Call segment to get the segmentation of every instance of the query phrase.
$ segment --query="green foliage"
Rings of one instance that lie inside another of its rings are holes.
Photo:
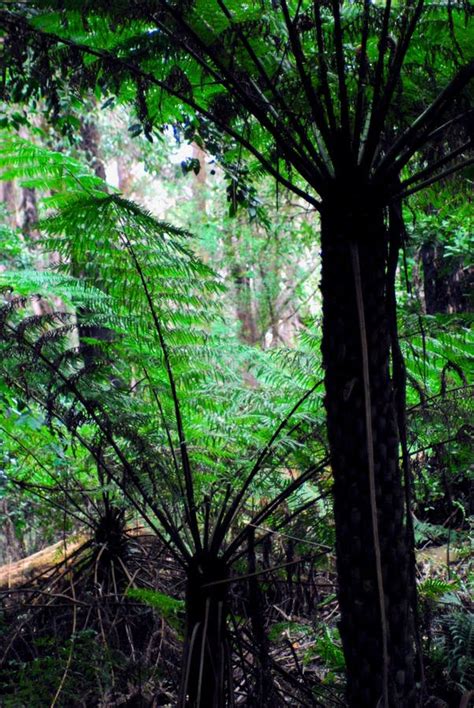
[[[172,597],[163,593],[145,588],[129,588],[126,593],[126,597],[144,604],[154,609],[174,628],[182,631],[183,627],[183,621],[184,601]]]
[[[43,248],[58,255],[56,273],[24,271],[0,273],[0,281],[8,293],[3,308],[3,356],[0,368],[5,387],[42,407],[55,435],[71,435],[100,468],[98,487],[113,492],[116,484],[142,514],[148,506],[160,524],[153,528],[165,538],[171,535],[183,553],[185,545],[174,525],[184,511],[197,504],[199,523],[205,523],[210,487],[211,517],[218,517],[224,487],[240,478],[235,504],[250,504],[249,520],[259,499],[291,495],[286,489],[295,487],[289,507],[294,511],[319,494],[316,489],[294,495],[306,478],[287,478],[280,472],[280,461],[304,469],[311,463],[311,450],[302,448],[301,432],[306,436],[314,421],[307,386],[252,391],[242,382],[232,341],[225,341],[218,335],[220,284],[208,266],[199,261],[192,251],[192,239],[186,232],[156,220],[137,205],[107,191],[106,185],[86,174],[82,165],[68,157],[5,135],[2,146],[3,159],[11,165],[8,177],[41,174],[42,184],[56,190],[53,200],[45,199],[44,205],[58,210],[40,222]],[[282,422],[272,443],[272,457],[265,448],[281,413],[287,415],[293,400],[293,426],[286,433]],[[64,305],[59,312],[51,310],[59,297]],[[107,460],[107,474],[102,474],[103,459]],[[274,510],[273,502],[268,508],[262,520]],[[90,362],[83,347],[94,354]],[[41,315],[31,311],[42,307]]]
[[[447,397],[449,389],[468,384],[473,380],[474,366],[474,358],[472,354],[474,339],[471,324],[472,318],[470,313],[451,315],[405,315],[403,323],[407,336],[401,339],[408,373],[418,384],[410,387],[409,402],[423,401],[423,397],[428,398],[439,394],[441,399]]]
[[[457,178],[449,182],[444,182],[442,187],[434,187],[425,193],[418,194],[409,213],[407,209],[407,225],[412,247],[419,247],[424,244],[442,245],[447,261],[448,268],[461,260],[467,269],[470,265],[473,249],[474,221],[470,200],[470,186]]]
[[[56,152],[22,138],[9,131],[0,131],[0,169],[3,180],[20,179],[23,186],[47,191],[51,190],[55,195],[46,199],[46,204],[51,207],[62,205],[68,202],[74,202],[78,198],[87,194],[92,197],[104,196],[105,186],[102,181],[75,159],[61,152]]]
[[[451,674],[459,684],[463,690],[471,690],[474,686],[474,613],[467,613],[459,612],[453,614],[446,619],[445,625],[447,630],[446,643],[446,650],[448,657],[448,668]]]
[[[474,616],[471,612],[461,611],[456,611],[445,616],[441,621],[440,631],[437,635],[430,653],[430,660],[432,664],[431,670],[438,672],[438,679],[446,682],[447,686],[454,689],[455,695],[459,696],[473,689],[474,685]]]
[[[210,269],[193,254],[191,237],[183,231],[159,221],[133,203],[107,191],[103,184],[91,195],[78,174],[76,195],[64,197],[59,191],[44,206],[58,210],[40,221],[43,248],[58,255],[57,272],[9,271],[0,274],[4,294],[0,331],[0,377],[9,404],[9,458],[29,460],[43,430],[34,413],[41,411],[53,444],[50,451],[43,435],[41,451],[32,458],[42,471],[25,481],[8,466],[13,482],[59,506],[62,502],[65,513],[85,525],[95,515],[80,506],[91,505],[99,518],[118,500],[122,527],[133,508],[186,570],[203,543],[215,543],[212,553],[224,558],[229,568],[245,547],[250,523],[282,527],[313,499],[318,499],[317,476],[325,464],[313,462],[318,443],[305,450],[302,436],[310,435],[314,418],[309,400],[313,388],[289,386],[286,392],[263,388],[255,392],[242,381],[239,357],[249,353],[237,347],[234,361],[232,343],[218,335],[220,284]],[[180,602],[153,591],[139,590],[129,598],[152,605],[181,636]],[[23,443],[11,431],[15,399],[27,403],[33,428]],[[16,138],[12,138],[11,161],[20,178],[30,150],[17,149]],[[50,161],[45,149],[43,181],[47,184],[50,163],[54,181],[60,171],[61,155]],[[67,174],[74,175],[81,167],[67,158]],[[35,149],[37,171],[42,168],[42,148]],[[75,447],[80,449],[77,462],[67,466]],[[49,470],[49,451],[61,462]],[[312,487],[303,494],[299,488],[313,477]]]
[[[8,225],[7,220],[8,215],[4,204],[0,204],[0,233],[1,255],[1,265],[5,268],[14,268],[19,270],[25,268],[31,267],[32,257],[28,250],[24,241],[17,230]]]
[[[336,676],[343,673],[345,666],[345,662],[338,629],[324,623],[316,632],[316,637],[314,637],[315,631],[314,627],[297,621],[286,621],[273,624],[268,634],[269,640],[276,643],[284,639],[298,647],[309,642],[309,648],[305,648],[303,663],[310,664],[315,661],[322,663],[327,673],[325,682],[332,683]]]
[[[455,581],[448,580],[444,580],[441,578],[433,577],[429,577],[418,584],[418,594],[421,599],[437,602],[442,601],[443,596],[447,593],[449,593],[456,589],[458,585]]]
[[[416,514],[439,528],[415,524],[415,532],[418,543],[429,539],[441,541],[447,539],[447,530],[440,527],[456,511],[450,500],[455,498],[458,509],[455,517],[458,527],[469,514],[469,489],[472,482],[471,464],[473,399],[471,391],[474,381],[472,316],[468,313],[429,315],[414,314],[410,311],[412,304],[408,303],[408,310],[402,314],[400,329],[402,333],[401,344],[407,366],[407,411],[408,433],[413,463],[415,492],[419,502]]]
[[[339,673],[344,672],[345,664],[344,655],[342,649],[338,630],[325,625],[322,631],[316,640],[316,648],[317,654],[332,672]]]
[[[130,136],[144,135],[150,142],[158,136],[161,125],[180,125],[187,140],[205,144],[227,170],[234,188],[231,210],[239,203],[252,204],[253,183],[264,170],[314,205],[313,189],[323,191],[324,182],[342,167],[336,145],[342,131],[350,129],[358,151],[374,150],[380,137],[391,138],[412,123],[469,57],[470,37],[465,4],[458,0],[444,7],[431,0],[416,7],[409,2],[368,4],[360,0],[340,6],[316,7],[308,0],[299,3],[249,2],[200,2],[175,6],[169,3],[142,4],[128,14],[121,3],[94,2],[78,7],[76,0],[40,2],[3,11],[0,18],[5,37],[6,96],[11,102],[45,99],[47,115],[71,133],[73,116],[64,109],[64,95],[92,91],[105,108],[115,102],[133,105],[136,117],[130,124]],[[413,168],[424,169],[423,156],[417,150]],[[456,137],[462,130],[456,123],[447,130]],[[243,149],[248,164],[242,166]]]
[[[251,432],[244,413],[259,391],[245,391],[236,379],[236,345],[231,352],[227,334],[225,340],[218,336],[219,318],[217,298],[224,289],[210,269],[192,256],[193,240],[185,231],[155,221],[149,213],[116,195],[106,194],[106,187],[96,176],[88,176],[83,166],[70,158],[5,134],[3,144],[4,161],[10,165],[8,176],[41,173],[42,184],[56,191],[55,197],[44,199],[45,206],[61,206],[61,211],[40,224],[46,235],[41,240],[44,249],[59,255],[58,275],[41,272],[7,273],[1,275],[5,287],[15,282],[15,291],[20,294],[41,292],[44,298],[58,296],[73,308],[81,308],[95,315],[86,324],[104,326],[117,333],[128,362],[140,376],[146,370],[149,383],[163,397],[164,416],[169,419],[172,402],[166,399],[167,375],[163,367],[150,366],[152,362],[162,360],[163,350],[149,306],[149,296],[158,316],[183,406],[187,406],[188,434],[196,443],[196,453],[204,442],[218,450],[221,443],[248,444],[242,436]],[[260,415],[251,413],[256,445],[263,443],[269,427],[280,412],[287,410],[288,393],[294,398],[299,392],[292,384],[290,391],[274,385],[272,390],[281,392],[279,409],[275,400],[263,409]],[[222,420],[210,397],[202,398],[211,383],[220,408],[227,405],[226,425],[232,425],[223,436]],[[303,393],[313,378],[309,371],[299,390]],[[65,274],[70,269],[82,272],[80,281]],[[66,175],[59,192],[58,176]],[[147,279],[147,293],[143,287],[142,276]],[[199,424],[203,416],[207,416],[207,425]]]
[[[417,546],[428,542],[437,545],[447,541],[455,542],[464,538],[465,534],[457,532],[447,527],[438,524],[434,524],[416,519],[414,523],[415,542]]]

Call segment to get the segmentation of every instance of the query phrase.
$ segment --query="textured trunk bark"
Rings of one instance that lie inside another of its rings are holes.
[[[15,229],[18,225],[15,182],[10,181],[0,183],[0,200],[5,204],[7,211],[7,223]]]
[[[259,340],[253,308],[251,286],[249,277],[245,275],[243,268],[237,261],[232,268],[232,276],[235,284],[236,300],[236,314],[240,324],[239,338],[244,342],[251,345],[255,344]]]
[[[373,436],[373,463],[384,606],[389,702],[390,708],[408,708],[416,705],[414,670],[413,627],[409,596],[409,545],[404,525],[404,494],[398,463],[399,443],[394,400],[389,367],[389,338],[385,274],[387,239],[382,210],[368,208],[363,214],[358,204],[358,210],[345,221],[339,217],[337,209],[327,209],[322,216],[323,357],[325,369],[327,423],[335,485],[334,492],[337,562],[341,619],[340,629],[346,660],[349,704],[355,708],[383,706],[384,649],[383,626],[371,503],[362,351],[351,242],[357,244],[365,320],[371,402],[371,424]]]
[[[226,628],[227,616],[228,568],[220,559],[204,555],[194,558],[188,572],[186,596],[186,632],[184,648],[180,697],[179,708],[222,708],[226,707],[226,686],[229,670],[229,653]]]

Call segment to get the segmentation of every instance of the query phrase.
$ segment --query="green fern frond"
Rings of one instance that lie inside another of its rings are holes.
[[[450,615],[445,619],[444,624],[446,629],[445,642],[445,649],[448,661],[448,666],[453,677],[462,688],[463,692],[474,688],[474,613],[466,612],[457,612]]]
[[[111,188],[76,160],[62,153],[56,152],[5,131],[0,131],[0,172],[2,181],[16,179],[26,187],[39,187],[45,191],[53,190],[61,192],[63,196],[72,201],[80,194],[90,194],[98,197]]]
[[[445,594],[452,591],[457,588],[457,583],[454,581],[449,581],[434,577],[429,577],[418,584],[418,592],[420,597],[434,601],[440,601]]]

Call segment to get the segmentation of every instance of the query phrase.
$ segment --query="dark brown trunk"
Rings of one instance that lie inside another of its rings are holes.
[[[194,557],[187,574],[186,607],[186,626],[179,707],[184,708],[223,708],[227,705],[226,698],[226,689],[229,672],[229,653],[227,633],[227,620],[228,568],[221,560],[203,553],[200,557]]]
[[[278,705],[278,698],[273,681],[271,666],[270,644],[267,635],[265,625],[265,610],[258,578],[255,549],[255,532],[253,528],[249,535],[248,556],[248,615],[251,623],[252,633],[252,641],[254,648],[255,674],[255,682],[252,695],[248,697],[248,708],[271,708]]]
[[[369,478],[368,442],[365,421],[365,401],[362,350],[354,272],[354,258],[351,243],[356,243],[360,266],[361,287],[364,306],[371,403],[371,424],[373,436],[374,474],[383,593],[388,661],[388,690],[390,707],[405,708],[416,705],[413,640],[413,623],[410,609],[409,578],[410,549],[404,524],[404,492],[398,463],[399,443],[393,392],[389,367],[389,338],[385,268],[386,264],[387,238],[382,210],[368,208],[363,215],[352,214],[346,222],[339,218],[337,209],[327,209],[322,216],[323,356],[325,371],[327,423],[334,478],[334,502],[339,598],[341,617],[340,630],[346,659],[349,705],[358,708],[383,707],[384,646],[380,588],[378,579]]]
[[[80,130],[81,134],[82,142],[81,146],[93,170],[98,177],[104,180],[106,179],[106,175],[105,166],[100,156],[100,134],[96,124],[93,120],[87,120],[85,121],[81,121],[81,126]]]
[[[423,285],[426,314],[463,312],[472,309],[469,302],[469,294],[472,290],[474,272],[472,268],[465,268],[461,259],[446,258],[442,244],[424,243],[421,248],[421,255],[423,266]]]
[[[35,188],[22,187],[22,194],[21,208],[22,220],[22,224],[21,224],[23,233],[36,240],[39,235],[36,229],[36,227],[38,220],[38,213],[36,193]]]

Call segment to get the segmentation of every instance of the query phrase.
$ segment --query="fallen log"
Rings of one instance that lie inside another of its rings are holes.
[[[0,567],[0,590],[13,589],[30,583],[39,576],[53,572],[57,565],[65,560],[91,537],[86,534],[76,534],[65,537],[65,538],[27,557]],[[146,528],[138,524],[127,528],[126,534],[133,537],[147,536]]]
[[[45,574],[54,569],[57,564],[65,560],[88,539],[86,535],[77,535],[70,536],[27,557],[0,567],[0,589],[11,589],[25,585],[33,580],[40,575]]]

